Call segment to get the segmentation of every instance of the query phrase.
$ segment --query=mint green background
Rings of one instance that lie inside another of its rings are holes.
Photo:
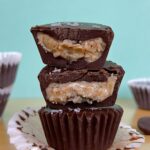
[[[110,25],[113,29],[115,33],[115,36],[108,58],[114,61],[123,66],[126,72],[125,76],[120,89],[119,97],[124,98],[132,98],[126,82],[130,79],[140,77],[146,77],[150,75],[150,68],[149,66],[150,62],[149,57],[150,59],[150,1],[148,0],[90,0],[44,0],[0,0],[0,51],[20,51],[23,55],[22,61],[18,72],[17,79],[14,86],[13,91],[11,96],[14,98],[19,98],[40,97],[42,96],[40,92],[39,84],[37,79],[37,75],[43,66],[42,62],[30,31],[31,26],[53,22],[62,21],[80,21],[101,23],[103,24]]]

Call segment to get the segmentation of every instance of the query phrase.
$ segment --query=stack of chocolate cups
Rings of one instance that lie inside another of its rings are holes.
[[[112,146],[123,112],[123,110],[120,105],[115,105],[116,100],[119,87],[124,74],[123,68],[119,65],[110,61],[105,61],[114,36],[114,34],[111,28],[107,26],[99,24],[73,22],[69,23],[68,22],[62,23],[56,23],[32,27],[31,30],[43,61],[47,65],[40,72],[38,77],[43,95],[47,105],[39,110],[39,114],[46,138],[49,146],[57,150],[105,150]]]

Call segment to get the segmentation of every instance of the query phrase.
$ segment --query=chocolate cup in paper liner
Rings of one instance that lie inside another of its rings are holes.
[[[10,138],[10,143],[14,144],[17,150],[54,150],[54,149],[48,146],[42,127],[40,119],[38,113],[35,109],[30,108],[26,108],[26,109],[14,114],[12,118],[10,120],[8,124],[8,128],[7,133],[9,134]],[[144,136],[139,133],[134,129],[133,129],[129,126],[123,123],[120,123],[115,139],[112,145],[108,150],[125,150],[125,149],[129,150],[133,150],[140,147],[144,142],[145,141]]]
[[[150,110],[150,78],[141,78],[137,79],[131,80],[128,82],[128,84],[131,90],[135,100],[139,108],[143,109]]]
[[[50,146],[57,150],[92,150],[105,150],[109,148],[112,144],[114,140],[123,112],[123,109],[119,106],[118,105],[114,105],[109,107],[89,108],[61,110],[56,110],[45,107],[44,107],[40,110],[39,111],[40,118],[42,123],[46,138],[49,145]]]
[[[4,111],[9,97],[12,87],[12,86],[8,87],[7,87],[3,89],[0,89],[0,117],[1,117]]]
[[[0,52],[0,87],[1,89],[9,86],[13,84],[15,80],[16,76],[17,69],[21,59],[21,53],[17,52]]]

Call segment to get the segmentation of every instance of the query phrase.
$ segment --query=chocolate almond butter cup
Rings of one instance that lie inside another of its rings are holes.
[[[44,63],[50,66],[54,66],[59,68],[80,69],[87,68],[85,69],[95,70],[100,69],[104,64],[112,42],[114,35],[113,31],[112,31],[111,27],[104,25],[91,23],[75,22],[58,22],[60,23],[55,23],[37,26],[30,28],[36,43],[42,59]]]
[[[86,108],[79,109],[81,108],[63,110],[61,109],[51,109],[47,107],[44,107],[39,110],[39,113],[47,141],[50,147],[51,147],[57,150],[92,150],[107,150],[112,144],[114,140],[120,121],[123,113],[123,109],[119,106],[117,105],[116,105],[108,107]]]
[[[111,106],[115,104],[116,99],[119,87],[124,74],[124,71],[122,67],[112,62],[109,61],[105,63],[105,65],[99,70],[91,71],[86,69],[78,70],[58,69],[58,68],[46,66],[47,67],[43,68],[38,77],[40,82],[41,90],[48,106],[55,109],[58,108],[64,109],[68,107],[75,108],[89,107],[100,106],[102,107],[107,106]]]

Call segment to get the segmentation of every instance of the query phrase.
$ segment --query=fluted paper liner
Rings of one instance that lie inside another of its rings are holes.
[[[54,150],[53,148],[49,147],[46,141],[42,127],[37,111],[31,108],[27,108],[13,115],[8,124],[8,133],[10,137],[10,143],[14,144],[17,150]],[[136,148],[140,147],[143,142],[144,144],[144,136],[139,133],[134,129],[133,129],[129,126],[128,126],[123,123],[121,123],[118,129],[114,142],[110,148],[108,149],[110,150],[114,150],[118,149],[119,150],[125,150],[123,149],[133,150]]]
[[[150,78],[141,78],[139,79],[130,80],[128,83],[128,84],[131,90],[135,100],[139,108],[150,110]]]
[[[65,111],[57,110],[52,110],[48,108],[42,108],[39,112],[45,134],[49,145],[53,147],[58,150],[77,150],[77,149],[81,150],[85,149],[86,150],[97,150],[101,149],[105,150],[109,148],[112,144],[114,140],[123,112],[122,108],[120,106],[114,105],[116,106],[101,108],[79,109],[69,109]]]
[[[8,124],[8,129],[7,131],[10,137],[10,143],[14,144],[17,150],[54,150],[53,148],[49,147],[46,141],[44,134],[39,116],[36,110],[35,110],[31,108],[27,108],[13,115]],[[140,147],[145,140],[144,141],[144,136],[139,133],[134,129],[133,130],[130,126],[123,124],[125,123],[121,123],[118,129],[114,142],[110,148],[108,149],[111,150],[117,150],[115,149],[122,150],[126,149],[130,150],[134,150]]]
[[[17,69],[21,59],[21,53],[17,52],[0,52],[0,89],[2,89],[12,85],[14,82],[16,75]]]

